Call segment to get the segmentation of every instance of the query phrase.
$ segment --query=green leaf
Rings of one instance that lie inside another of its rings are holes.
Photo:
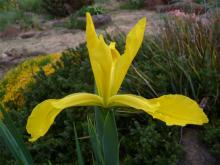
[[[79,163],[79,165],[84,165],[85,164],[84,161],[81,151],[80,145],[79,142],[77,133],[76,128],[74,123],[74,130],[76,145],[76,150]]]
[[[103,165],[104,163],[104,159],[103,155],[101,142],[96,131],[95,127],[92,122],[91,119],[88,118],[88,128],[90,139],[92,146],[93,152],[95,156],[95,162],[96,162],[95,164],[99,165]]]
[[[5,143],[5,144],[9,149],[18,162],[23,165],[32,165],[34,164],[30,154],[24,144],[21,137],[17,131],[10,117],[5,111],[0,108],[0,113],[1,111],[4,117],[4,121],[0,120],[0,138],[2,138]]]
[[[108,111],[104,109],[98,107],[94,107],[95,111],[95,119],[96,131],[100,140],[100,142],[103,136],[103,132],[105,119]],[[94,84],[94,93],[98,94],[97,93],[96,84],[95,86]]]
[[[104,126],[105,119],[107,114],[107,110],[96,107],[95,108],[95,119],[96,123],[95,121],[96,126],[96,130],[98,135],[100,139],[101,140],[103,136]]]
[[[110,111],[109,111],[105,119],[104,126],[102,142],[103,146],[104,160],[106,165],[119,165],[119,146],[118,137],[117,128],[115,120],[115,115],[113,110],[112,110]]]

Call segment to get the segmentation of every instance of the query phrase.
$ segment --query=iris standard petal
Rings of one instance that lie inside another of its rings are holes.
[[[141,45],[144,37],[144,34],[146,26],[146,18],[143,18],[138,21],[138,22],[134,27],[129,33],[126,38],[126,42],[125,51],[123,55],[119,57],[115,66],[115,78],[113,88],[112,86],[112,91],[111,95],[116,95],[119,89],[126,74],[128,70]]]
[[[153,113],[158,109],[159,104],[155,102],[152,102],[145,98],[140,96],[129,94],[122,94],[113,96],[109,99],[109,103],[108,106],[120,106],[131,107],[133,108],[142,110],[148,113],[150,112]]]
[[[88,12],[86,15],[87,16],[87,20],[86,33],[87,46],[89,53],[90,61],[94,75],[98,92],[99,95],[102,96],[106,101],[106,99],[110,94],[110,87],[112,70],[112,66],[113,60],[111,54],[111,48],[106,44],[102,35],[101,34],[98,38],[97,36],[91,16]]]
[[[168,125],[174,125],[185,126],[186,124],[190,124],[201,125],[205,123],[208,123],[208,119],[204,112],[203,111],[196,102],[188,97],[182,95],[174,94],[175,95],[170,94],[169,95],[165,95],[158,98],[152,99],[149,101],[152,103],[158,103],[161,105],[157,108],[159,109],[153,113],[150,113],[153,117],[159,119],[163,121]]]
[[[31,139],[28,140],[32,141],[36,141],[39,137],[44,136],[49,129],[58,114],[64,109],[68,107],[77,106],[91,106],[95,105],[100,106],[102,105],[102,98],[96,95],[87,93],[76,93],[67,96],[61,99],[49,99],[42,102],[35,107],[32,112],[28,119],[26,128],[28,133],[31,134]]]

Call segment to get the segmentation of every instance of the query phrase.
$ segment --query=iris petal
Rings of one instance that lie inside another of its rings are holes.
[[[155,118],[156,118],[163,121],[168,125],[174,125],[185,126],[186,124],[190,124],[201,125],[208,122],[208,118],[207,117],[203,111],[196,102],[188,97],[181,95],[175,95],[169,94],[171,95],[165,95],[158,98],[152,99],[146,99],[142,97],[134,95],[126,94],[124,95],[116,95],[111,97],[110,99],[110,103],[108,103],[112,106],[127,106],[142,110],[146,112]]]
[[[44,136],[51,126],[55,119],[58,114],[64,109],[68,107],[77,106],[91,106],[95,105],[99,106],[102,105],[102,98],[96,95],[87,93],[76,93],[67,96],[61,99],[49,99],[42,102],[35,107],[28,119],[26,128],[28,133],[31,134],[31,139],[28,140],[32,141],[36,141],[39,137]]]
[[[120,94],[122,95],[118,95],[112,96],[109,100],[109,105],[107,106],[122,106],[131,107],[133,108],[142,110],[148,113],[149,112],[154,113],[157,109],[159,105],[159,104],[155,102],[151,102],[143,97],[135,95],[129,94]]]
[[[104,98],[106,101],[110,94],[110,86],[111,80],[110,80],[112,72],[112,67],[113,61],[111,53],[111,48],[106,44],[102,35],[97,36],[91,16],[88,12],[86,15],[87,16],[87,20],[86,33],[87,46],[89,53],[90,61],[94,75],[98,92],[98,94]]]
[[[174,94],[175,95],[170,94],[168,95],[164,95],[158,98],[151,99],[150,102],[153,103],[159,103],[160,105],[157,111],[153,113],[150,113],[153,117],[159,119],[163,121],[168,125],[174,125],[185,126],[186,124],[190,124],[201,125],[205,123],[208,123],[208,119],[204,112],[203,111],[196,102],[188,97],[182,95]]]
[[[116,95],[119,89],[126,74],[128,70],[141,45],[144,37],[144,34],[146,26],[146,18],[143,18],[138,21],[138,22],[134,27],[129,33],[126,38],[126,42],[125,51],[123,55],[118,58],[118,60],[115,66],[115,80],[112,89],[111,95]]]

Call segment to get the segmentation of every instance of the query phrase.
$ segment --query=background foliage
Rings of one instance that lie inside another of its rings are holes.
[[[14,120],[27,142],[27,135],[25,129],[26,120],[31,111],[36,104],[48,98],[59,98],[74,92],[93,92],[93,82],[94,82],[89,62],[86,46],[82,44],[78,48],[65,52],[60,61],[54,66],[55,72],[48,76],[42,70],[35,75],[35,81],[30,83],[22,93],[25,98],[25,103],[22,109],[14,106],[10,107],[10,112]],[[168,128],[162,123],[158,121],[153,121],[145,114],[130,114],[118,112],[117,115],[117,121],[121,142],[121,153],[122,157],[121,161],[125,164],[129,164],[131,161],[131,157],[135,158],[133,162],[135,164],[142,162],[153,164],[156,162],[177,162],[181,155],[181,148],[178,142],[179,137],[177,128]],[[76,108],[72,108],[63,112],[57,118],[55,123],[46,136],[41,139],[37,142],[32,144],[28,143],[27,144],[36,163],[43,163],[50,161],[54,164],[58,164],[76,162],[75,142],[74,137],[73,122],[76,123],[77,132],[80,138],[80,142],[83,155],[86,159],[87,164],[92,162],[92,150],[88,139],[87,120],[87,115],[92,116],[93,112],[91,107],[78,107]],[[172,155],[171,159],[163,154],[165,153]],[[156,154],[158,159],[151,160]],[[164,131],[164,135],[160,135],[160,131]],[[10,159],[5,155],[9,162]],[[127,88],[126,92],[130,92]],[[125,111],[125,109],[120,110]]]

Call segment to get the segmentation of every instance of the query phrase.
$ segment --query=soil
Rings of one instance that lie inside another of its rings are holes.
[[[24,32],[16,35],[17,36],[9,39],[5,38],[0,38],[0,79],[3,75],[3,73],[16,64],[30,56],[30,54],[37,54],[35,52],[41,52],[41,54],[55,53],[64,51],[68,48],[72,48],[75,47],[81,43],[85,42],[85,31],[81,30],[76,30],[61,28],[53,28],[54,21],[50,21],[43,24],[44,30],[38,31],[32,30],[28,32]],[[124,11],[121,10],[117,11],[111,11],[107,14],[111,15],[112,21],[109,25],[96,30],[99,33],[105,33],[106,30],[109,33],[119,32],[123,32],[127,33],[139,19],[143,17],[147,17],[148,21],[148,25],[146,29],[146,34],[152,34],[158,32],[156,26],[160,19],[160,15],[156,12],[143,10],[133,11]],[[10,57],[14,55],[12,54],[9,58],[7,53],[12,51],[21,52],[19,57]],[[29,52],[27,54],[22,52]],[[63,21],[59,20],[58,23]]]
[[[185,154],[184,159],[178,164],[181,165],[216,165],[218,164],[216,159],[209,153],[206,147],[207,146],[204,146],[200,140],[199,135],[199,128],[192,126],[190,127],[184,127],[182,133],[182,138],[181,143],[185,152]]]
[[[85,42],[85,32],[81,30],[70,30],[63,28],[58,29],[47,29],[43,31],[32,31],[32,34],[29,31],[30,37],[23,37],[28,36],[26,31],[24,35],[21,33],[18,37],[11,39],[0,39],[0,55],[8,51],[13,48],[14,49],[27,49],[31,51],[35,51],[40,50],[47,53],[61,52],[66,49],[70,47],[75,47],[80,43]],[[155,29],[157,21],[155,20],[159,19],[159,15],[155,12],[148,11],[144,10],[140,10],[138,11],[118,11],[109,13],[112,19],[112,23],[107,28],[107,32],[112,32],[116,29],[125,32],[129,31],[137,21],[139,19],[145,16],[148,18],[148,25],[145,33],[151,33],[155,32]]]

